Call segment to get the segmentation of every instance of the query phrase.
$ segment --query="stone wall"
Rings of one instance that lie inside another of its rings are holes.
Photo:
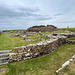
[[[54,39],[43,41],[41,42],[36,44],[32,44],[25,46],[14,48],[15,52],[13,55],[12,54],[9,60],[9,62],[17,61],[21,61],[22,60],[34,58],[42,55],[47,54],[52,52],[62,45],[65,44],[66,38],[66,37],[61,36],[63,37],[59,38],[61,37]]]
[[[65,36],[68,38],[75,37],[75,33],[53,33],[53,35],[58,36],[56,35]]]
[[[75,41],[67,40],[66,43],[71,44],[75,44]]]

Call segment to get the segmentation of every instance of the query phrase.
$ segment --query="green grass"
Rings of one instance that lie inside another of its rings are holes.
[[[3,32],[7,32],[14,31],[24,31],[26,30],[22,30],[16,29],[18,30],[3,30]]]
[[[61,33],[67,33],[63,30],[59,30],[56,32]]]
[[[41,57],[36,58],[28,60],[17,62],[11,63],[7,65],[0,66],[0,68],[6,68],[7,69],[7,73],[6,71],[5,75],[54,75],[52,74],[56,75],[55,72],[56,70],[60,68],[63,63],[72,57],[75,53],[75,45],[70,45],[72,44],[68,45],[70,44],[66,44],[62,46],[58,48],[58,49],[51,53],[43,56]],[[68,73],[68,69],[64,69],[67,71]]]
[[[60,29],[56,32],[61,33],[67,33],[67,31],[70,32],[72,31],[65,29]]]
[[[59,30],[64,31],[66,30],[70,32],[73,31],[75,31],[75,28],[59,28]]]
[[[39,36],[42,40],[43,39],[47,40],[48,38],[43,37],[45,36],[40,35],[37,33],[32,36],[27,36],[27,38],[30,38],[32,40],[37,39],[38,41]]]
[[[41,33],[48,34],[48,35],[52,33],[50,32],[43,32]]]
[[[75,30],[75,28],[58,28],[61,29],[66,29],[71,30]]]
[[[75,75],[75,60],[73,61],[67,66],[60,71],[59,74],[60,75],[63,73],[63,75]]]
[[[39,42],[39,40],[33,41],[26,41],[21,39],[23,38],[17,37],[9,37],[10,34],[6,33],[4,33],[0,35],[0,50],[10,50],[16,47],[24,46],[29,44],[33,44]]]
[[[27,36],[28,39],[29,37],[31,41],[22,40],[22,38],[20,37],[10,37],[10,34],[6,33],[2,33],[0,36],[0,50],[12,50],[16,47],[25,46],[29,44],[33,44],[41,41],[38,40],[38,39],[39,37],[46,40],[48,39],[44,37],[45,36],[39,35]],[[13,32],[12,34],[14,34]],[[35,40],[36,38],[37,40]],[[36,41],[33,41],[34,40]]]

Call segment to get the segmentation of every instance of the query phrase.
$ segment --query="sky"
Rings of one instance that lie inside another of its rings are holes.
[[[58,27],[59,28],[67,28],[67,26],[71,27],[75,27],[75,0],[0,0],[0,30],[4,30],[19,29],[26,29],[32,26],[37,25],[53,25]]]

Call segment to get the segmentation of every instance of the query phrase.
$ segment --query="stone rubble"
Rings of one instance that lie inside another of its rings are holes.
[[[10,37],[14,37],[15,35],[14,34],[10,34]]]

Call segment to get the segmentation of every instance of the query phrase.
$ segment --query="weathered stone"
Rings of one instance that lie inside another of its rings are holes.
[[[39,31],[39,35],[42,35],[41,31]]]
[[[22,36],[22,39],[25,40],[26,39],[26,35]]]
[[[28,53],[24,55],[27,57],[31,55],[32,54]]]
[[[69,60],[65,62],[62,66],[62,68],[63,68],[68,65],[69,65],[70,61]]]
[[[57,73],[63,68],[59,68],[56,72]]]
[[[16,35],[12,34],[11,33],[10,37],[14,37]]]
[[[72,60],[74,59],[69,59],[70,62],[74,61]]]
[[[15,36],[19,36],[21,34],[17,33],[16,32]]]
[[[71,57],[73,58],[71,59],[75,59],[75,55]]]

